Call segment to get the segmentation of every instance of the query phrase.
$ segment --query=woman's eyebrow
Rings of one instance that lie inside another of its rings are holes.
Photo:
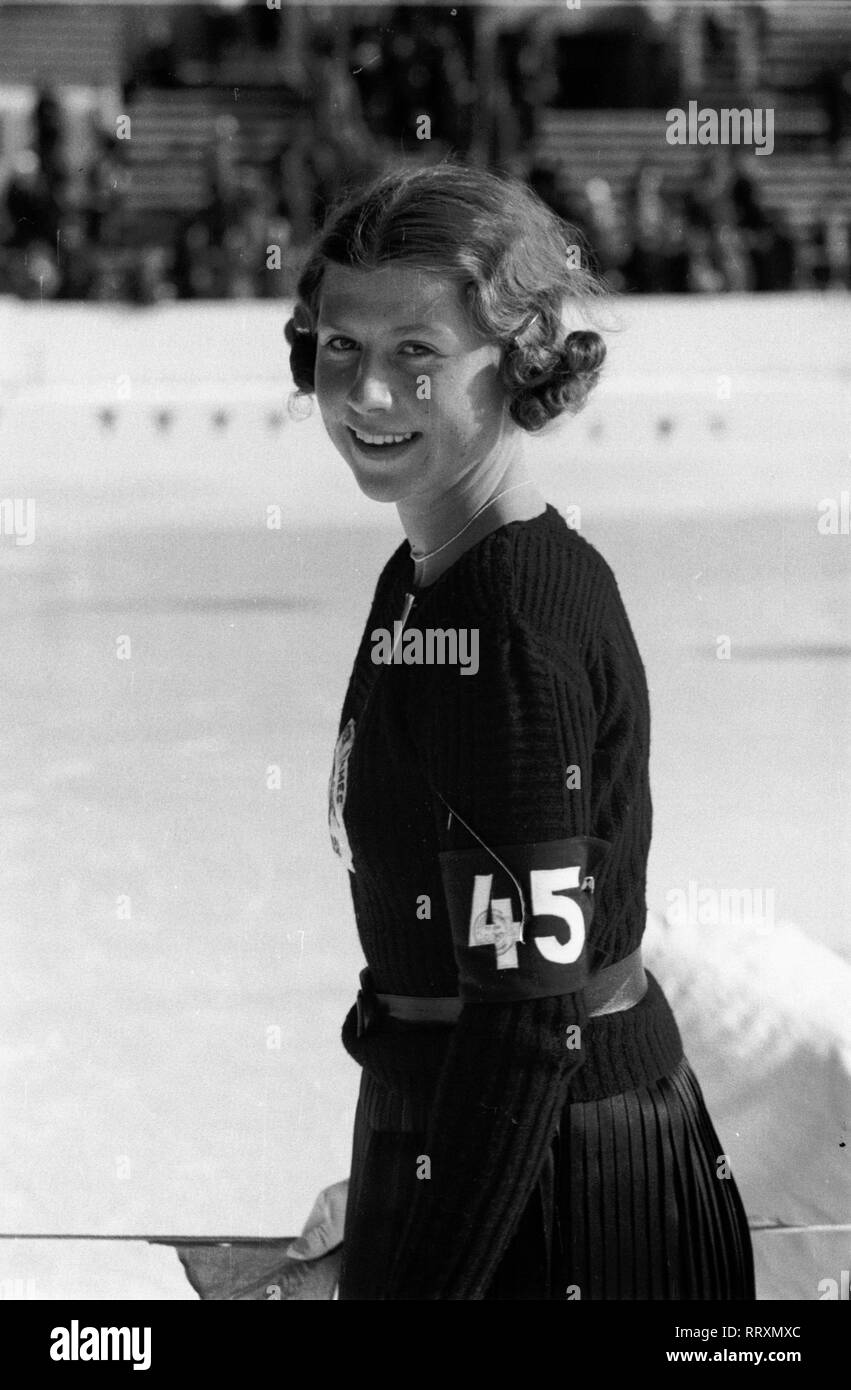
[[[441,324],[425,322],[399,325],[391,325],[387,331],[391,333],[402,333],[421,332],[431,334],[438,334],[451,335],[452,330]],[[321,319],[320,324],[321,328],[327,331],[350,334],[355,330],[343,326],[333,321]]]
[[[396,326],[392,331],[399,332],[423,332],[432,334],[437,333],[448,333],[452,331],[440,323],[423,322],[414,323]]]

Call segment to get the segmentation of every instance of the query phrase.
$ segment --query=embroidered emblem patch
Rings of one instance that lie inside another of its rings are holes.
[[[355,731],[355,721],[351,717],[339,734],[335,747],[333,764],[328,786],[328,820],[332,847],[349,872],[355,873],[351,852],[344,821],[344,811],[347,789],[348,764],[354,741]]]

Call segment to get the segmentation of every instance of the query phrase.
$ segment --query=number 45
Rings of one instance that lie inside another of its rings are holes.
[[[577,865],[562,868],[530,870],[530,882],[533,916],[560,917],[570,930],[570,939],[562,943],[553,935],[533,938],[535,946],[546,959],[557,964],[573,964],[580,956],[585,942],[585,920],[579,904],[574,900],[561,895],[566,891],[580,886],[580,871]],[[512,920],[510,899],[490,900],[493,875],[475,875],[471,909],[469,943],[470,947],[493,945],[496,951],[498,969],[519,968],[516,943],[523,940],[521,924]],[[492,915],[491,923],[487,921],[489,907]]]

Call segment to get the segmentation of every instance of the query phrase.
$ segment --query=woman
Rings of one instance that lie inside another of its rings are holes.
[[[648,779],[649,719],[644,670],[607,562],[537,492],[523,456],[523,437],[583,403],[606,352],[596,331],[565,331],[567,317],[600,288],[576,263],[574,235],[526,187],[470,168],[443,166],[389,175],[330,217],[304,270],[287,335],[296,387],[317,396],[325,428],[367,497],[396,505],[406,536],[380,575],[345,697],[328,796],[332,843],[348,869],[359,936],[368,965],[342,1039],[363,1070],[356,1118],[340,1299],[753,1299],[752,1260],[745,1217],[664,995],[640,964],[651,809]]]

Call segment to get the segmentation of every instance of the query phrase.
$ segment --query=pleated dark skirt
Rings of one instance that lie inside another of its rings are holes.
[[[733,1177],[723,1175],[728,1170],[697,1079],[684,1058],[673,1073],[652,1085],[595,1101],[567,1105],[536,1187],[485,1297],[496,1300],[754,1300],[753,1258],[746,1216]],[[340,1300],[379,1300],[413,1196],[417,1156],[423,1152],[424,1135],[374,1130],[367,1121],[364,1100],[365,1076],[356,1115],[340,1289]]]

